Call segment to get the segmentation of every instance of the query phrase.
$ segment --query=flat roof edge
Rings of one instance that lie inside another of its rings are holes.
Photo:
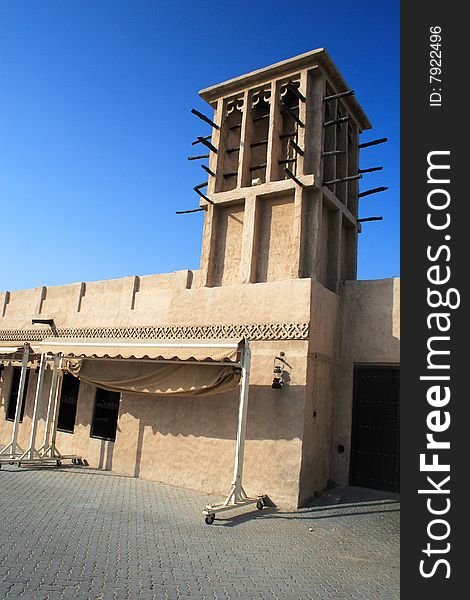
[[[256,86],[268,78],[278,77],[309,66],[313,66],[317,62],[322,67],[339,91],[350,89],[325,48],[319,48],[303,54],[287,59],[209,87],[200,90],[199,95],[210,104],[221,97],[229,95],[249,86]],[[358,120],[363,130],[370,129],[372,126],[367,116],[355,96],[349,96],[343,100]]]

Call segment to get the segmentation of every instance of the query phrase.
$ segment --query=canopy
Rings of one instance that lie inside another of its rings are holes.
[[[144,358],[169,360],[224,361],[237,362],[240,340],[159,340],[145,342],[141,340],[88,340],[47,338],[40,343],[38,348],[40,352],[57,354],[62,353],[64,357],[131,358]]]
[[[21,348],[17,346],[13,347],[0,346],[0,355],[3,354],[12,354],[16,352]]]
[[[23,350],[24,346],[24,345],[19,342],[15,341],[6,341],[2,340],[1,342],[0,340],[0,355],[5,354],[13,354],[20,350]]]
[[[240,379],[240,340],[154,340],[150,341],[134,340],[89,340],[48,338],[39,344],[39,351],[43,353],[61,354],[66,358],[70,358],[68,369],[73,375],[91,384],[111,391],[165,395],[198,395],[223,392],[237,386]]]
[[[231,365],[187,363],[167,363],[132,360],[104,360],[83,359],[69,364],[68,369],[75,376],[88,383],[111,391],[178,396],[182,395],[186,396],[205,395],[227,391],[237,386],[240,379],[240,370],[235,368]]]

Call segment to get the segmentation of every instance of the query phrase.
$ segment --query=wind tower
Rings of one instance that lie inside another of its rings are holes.
[[[385,139],[359,145],[359,133],[371,127],[368,118],[325,50],[318,49],[202,90],[198,93],[215,111],[211,118],[193,109],[193,113],[212,127],[211,133],[197,138],[192,145],[205,150],[189,160],[208,160],[208,164],[201,164],[208,179],[194,188],[200,197],[200,209],[205,211],[201,259],[202,285],[212,287],[248,283],[269,282],[299,278],[312,278],[337,293],[340,280],[356,279],[357,237],[361,227],[358,217],[359,196],[382,191],[387,188],[377,188],[359,194],[358,184],[364,173],[381,167],[361,171],[359,167],[359,148],[382,143]]]

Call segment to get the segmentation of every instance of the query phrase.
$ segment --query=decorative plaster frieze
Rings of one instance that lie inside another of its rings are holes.
[[[309,338],[309,322],[301,323],[224,324],[212,325],[182,325],[160,326],[110,327],[69,328],[56,328],[53,333],[50,328],[26,329],[10,329],[0,330],[0,340],[7,341],[39,341],[52,336],[59,338],[106,339],[140,339],[148,340],[155,339],[222,339],[245,338],[251,340],[304,340]]]

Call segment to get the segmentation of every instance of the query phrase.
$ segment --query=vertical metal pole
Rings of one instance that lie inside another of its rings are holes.
[[[58,355],[54,355],[53,371],[48,403],[47,415],[44,434],[43,445],[40,450],[47,450],[49,442],[49,436],[51,427],[54,404],[56,396],[56,390],[58,378],[58,368],[60,359]]]
[[[17,441],[21,414],[24,401],[24,393],[29,357],[30,348],[29,344],[25,343],[24,347],[21,371],[17,400],[11,443],[11,455],[15,455],[17,452]]]
[[[50,441],[51,452],[51,456],[54,456],[57,430],[59,406],[62,390],[63,379],[64,375],[62,370],[63,362],[63,358],[61,355],[58,370],[58,380],[56,388],[55,398],[54,405],[54,410],[52,419],[51,442]]]
[[[37,453],[35,446],[39,410],[39,406],[40,402],[42,389],[43,385],[45,365],[45,355],[43,352],[41,355],[39,372],[38,377],[34,405],[31,429],[30,442],[29,447],[26,453],[30,460],[34,459],[34,454]]]
[[[243,498],[242,487],[243,465],[245,444],[248,401],[249,389],[249,381],[251,357],[251,352],[246,339],[242,357],[242,377],[240,391],[240,395],[237,436],[235,458],[233,482],[232,483],[232,497],[234,503]]]

